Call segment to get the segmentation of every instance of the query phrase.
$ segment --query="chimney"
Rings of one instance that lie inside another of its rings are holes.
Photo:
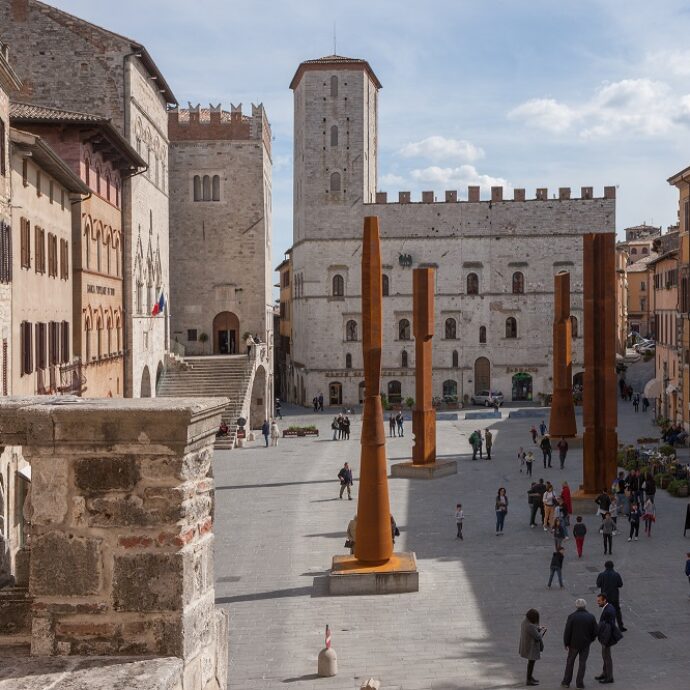
[[[473,202],[480,202],[480,186],[468,186],[468,201]]]

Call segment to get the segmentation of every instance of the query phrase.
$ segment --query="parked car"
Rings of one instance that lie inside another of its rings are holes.
[[[643,339],[635,344],[633,349],[637,352],[641,354],[648,352],[654,352],[656,345],[655,341],[650,339]]]
[[[498,391],[483,390],[471,397],[472,404],[478,405],[482,405],[489,407],[493,405],[494,401],[498,401],[499,406],[503,405],[504,399],[502,392]]]

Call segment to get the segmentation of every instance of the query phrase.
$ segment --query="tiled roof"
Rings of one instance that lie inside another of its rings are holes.
[[[18,120],[27,120],[45,122],[45,121],[58,122],[89,122],[100,123],[108,120],[101,116],[80,112],[17,102],[10,102],[10,118]]]
[[[353,58],[337,55],[330,55],[319,58],[308,60],[301,62],[291,82],[290,87],[292,90],[296,87],[305,69],[310,67],[323,68],[327,68],[330,66],[337,69],[350,65],[357,66],[361,66],[367,72],[378,89],[383,87],[367,61],[363,59]]]
[[[303,61],[301,64],[337,63],[341,63],[368,64],[366,60],[336,55],[335,54],[315,59]]]
[[[199,121],[202,123],[209,123],[211,110],[208,108],[199,108]],[[178,109],[179,117],[178,121],[181,123],[189,122],[189,117],[190,109]],[[231,122],[231,112],[224,110],[221,111],[221,122]],[[242,121],[249,121],[252,119],[248,116],[244,115],[242,117]]]
[[[657,253],[653,253],[639,260],[628,266],[627,266],[626,270],[629,272],[642,272],[647,271],[651,262],[655,261],[658,257]]]

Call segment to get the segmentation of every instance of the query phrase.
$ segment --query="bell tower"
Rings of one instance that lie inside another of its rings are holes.
[[[324,232],[337,232],[335,227],[325,228],[318,211],[329,208],[329,218],[339,217],[338,207],[344,211],[358,204],[375,202],[377,175],[377,100],[380,83],[367,61],[332,55],[300,63],[290,86],[294,94],[294,208],[293,242],[324,236]]]

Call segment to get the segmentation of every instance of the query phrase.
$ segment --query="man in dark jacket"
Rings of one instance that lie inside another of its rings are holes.
[[[551,467],[552,455],[552,448],[550,440],[548,435],[544,435],[540,443],[540,447],[542,451],[543,457],[544,468]]]
[[[339,498],[343,499],[343,494],[347,489],[348,499],[352,501],[351,488],[353,484],[353,475],[348,463],[346,462],[337,475],[340,481],[340,491]]]
[[[561,687],[570,687],[573,674],[575,659],[579,656],[576,684],[576,688],[584,688],[584,679],[587,660],[591,643],[597,639],[598,626],[595,616],[586,610],[586,603],[584,599],[577,599],[575,603],[576,611],[568,616],[564,631],[564,645],[568,653],[564,675]]]
[[[270,427],[269,420],[265,419],[262,425],[262,433],[264,437],[265,441],[265,446],[268,447],[269,443]]]
[[[601,683],[614,683],[611,651],[611,647],[617,643],[622,636],[616,625],[616,612],[612,604],[608,602],[606,594],[602,593],[597,596],[597,604],[602,610],[601,616],[599,622],[597,636],[602,647],[603,670],[601,675],[594,677]]]
[[[537,511],[540,511],[541,515],[541,525],[544,521],[544,515],[543,496],[546,490],[546,486],[543,479],[539,478],[539,482],[533,484],[531,488],[528,491],[528,502],[530,506],[530,527],[535,527],[535,520]]]
[[[619,628],[623,632],[627,630],[623,625],[619,591],[623,584],[621,576],[614,569],[614,563],[609,560],[605,562],[605,570],[599,574],[596,581],[596,585],[607,597],[608,603],[614,607]]]

